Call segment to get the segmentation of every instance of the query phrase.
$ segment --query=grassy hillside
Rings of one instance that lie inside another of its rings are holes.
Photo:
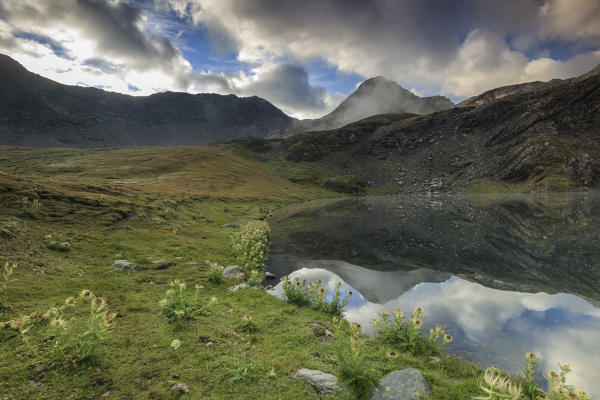
[[[9,283],[6,304],[0,311],[0,320],[8,320],[22,314],[41,313],[86,289],[106,299],[111,311],[117,312],[116,325],[104,359],[95,364],[42,367],[39,359],[31,356],[14,329],[0,329],[0,391],[2,399],[169,399],[173,398],[298,399],[320,398],[307,383],[291,378],[298,368],[312,368],[334,373],[336,364],[335,343],[318,340],[309,324],[315,321],[334,331],[330,315],[288,304],[258,290],[226,291],[229,286],[240,283],[233,280],[214,285],[208,282],[208,260],[225,265],[234,264],[230,235],[241,223],[267,215],[269,210],[285,203],[335,195],[310,179],[311,173],[273,161],[266,164],[241,144],[206,147],[140,148],[108,150],[0,148],[0,263],[16,262],[15,281]],[[440,359],[402,354],[395,358],[385,357],[388,350],[367,341],[368,353],[380,377],[392,370],[410,366],[418,367],[432,386],[434,399],[468,398],[474,392],[479,368],[446,355]],[[204,286],[196,292],[204,309],[193,320],[170,323],[159,314],[159,303],[173,278],[186,281],[191,296],[196,284]],[[243,333],[242,317],[250,315],[258,331]],[[184,395],[170,390],[177,381],[189,385],[190,392]],[[127,267],[113,265],[115,260],[127,260],[133,264]],[[170,346],[175,338],[182,342],[178,350]],[[52,245],[66,242],[65,248]]]

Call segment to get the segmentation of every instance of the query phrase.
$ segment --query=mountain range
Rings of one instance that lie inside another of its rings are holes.
[[[600,65],[588,73],[576,78],[528,83],[498,88],[469,99],[451,109],[421,116],[413,114],[386,114],[369,117],[337,129],[298,134],[286,139],[271,150],[281,152],[288,161],[310,164],[315,170],[324,172],[327,176],[351,183],[350,189],[355,190],[361,185],[386,192],[408,192],[453,191],[476,184],[479,191],[503,191],[501,184],[521,184],[520,190],[575,190],[600,187]]]
[[[232,95],[176,93],[168,92],[145,96],[130,96],[87,87],[63,85],[30,72],[10,57],[0,54],[0,144],[18,146],[95,147],[147,146],[152,145],[196,145],[230,140],[243,137],[262,137],[267,132],[289,126],[294,120],[264,99],[257,97],[242,98]]]
[[[87,87],[63,85],[30,72],[10,57],[0,54],[0,89],[4,95],[0,99],[0,145],[29,146],[108,147],[161,145],[197,145],[248,137],[288,137],[298,132],[337,128],[362,118],[381,113],[404,112],[423,114],[449,109],[454,106],[447,98],[439,96],[420,98],[397,84],[380,77],[368,79],[333,111],[321,118],[300,121],[288,116],[269,102],[258,97],[241,98],[234,95],[194,94],[168,92],[145,96],[130,96]]]

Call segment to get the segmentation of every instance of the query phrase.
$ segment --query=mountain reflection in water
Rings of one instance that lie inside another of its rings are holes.
[[[594,194],[522,195],[515,197],[479,196],[452,196],[392,198],[360,198],[318,201],[277,210],[270,223],[273,230],[272,254],[267,263],[267,269],[279,276],[286,274],[306,278],[309,282],[319,278],[332,287],[338,281],[358,292],[344,313],[347,319],[361,323],[368,334],[372,334],[370,321],[382,307],[392,312],[396,307],[409,313],[416,305],[426,309],[425,329],[442,324],[456,339],[447,349],[452,353],[515,373],[519,372],[525,352],[532,351],[538,355],[543,372],[558,369],[557,362],[570,364],[573,370],[569,381],[584,388],[596,397],[600,397],[600,308],[600,252],[600,197]],[[271,293],[281,295],[279,284]]]

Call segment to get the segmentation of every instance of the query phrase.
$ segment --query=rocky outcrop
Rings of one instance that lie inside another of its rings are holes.
[[[0,55],[0,145],[31,146],[102,147],[173,145],[196,145],[247,137],[262,137],[269,131],[286,127],[294,121],[270,103],[258,97],[241,98],[233,95],[175,93],[171,92],[160,93],[149,96],[129,96],[93,88],[63,85],[30,72],[8,56]]]
[[[364,177],[368,182],[368,188],[390,192],[448,192],[460,190],[473,184],[489,181],[524,184],[523,190],[561,191],[600,187],[600,74],[596,70],[575,79],[520,85],[518,90],[498,89],[470,102],[479,106],[465,106],[421,116],[410,114],[388,114],[375,116],[332,130],[298,134],[283,141],[280,150],[289,162],[312,162],[315,170],[322,171],[327,177],[342,176]],[[494,192],[502,188],[493,187]]]

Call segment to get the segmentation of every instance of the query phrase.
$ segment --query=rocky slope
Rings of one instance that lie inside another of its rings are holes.
[[[469,105],[422,116],[407,114],[389,114],[371,117],[335,130],[299,134],[283,141],[280,149],[287,160],[295,162],[309,162],[317,170],[328,176],[359,176],[371,189],[389,192],[453,191],[479,184],[479,190],[502,190],[496,182],[522,184],[521,190],[571,190],[600,187],[600,68],[578,78],[517,86],[516,90],[498,89],[471,100]]]
[[[266,132],[288,126],[293,120],[267,101],[258,97],[242,98],[232,95],[174,93],[170,92],[141,97],[128,96],[97,89],[63,85],[29,72],[9,56],[0,55],[0,145],[36,146],[103,147],[161,145],[195,145],[246,137],[263,137]]]
[[[358,88],[335,109],[330,113],[319,119],[309,119],[297,121],[288,127],[283,129],[272,132],[267,136],[271,138],[286,137],[303,132],[338,128],[350,123],[373,115],[387,113],[404,113],[427,114],[452,108],[454,104],[444,96],[421,97],[417,96],[395,83],[378,76],[367,80],[360,84]]]

